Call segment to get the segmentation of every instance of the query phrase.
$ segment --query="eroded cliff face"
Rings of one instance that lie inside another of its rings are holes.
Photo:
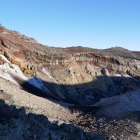
[[[25,76],[29,77],[33,77],[35,76],[41,79],[49,90],[55,95],[61,99],[66,101],[73,102],[80,104],[92,104],[103,98],[126,93],[126,92],[131,90],[135,90],[139,88],[140,70],[140,59],[138,53],[140,52],[132,52],[116,46],[117,50],[100,50],[81,47],[73,47],[64,49],[60,48],[55,48],[42,45],[38,43],[33,38],[29,38],[16,32],[11,31],[1,26],[0,31],[0,54],[6,57],[8,61],[12,64],[18,65]],[[4,58],[0,58],[0,64],[4,64],[5,62]]]
[[[0,121],[5,121],[5,125],[0,122],[1,136],[0,134],[1,139],[11,138],[16,139],[38,139],[42,138],[51,139],[70,139],[97,139],[139,139],[140,135],[140,122],[139,124],[140,113],[140,52],[130,51],[120,47],[116,47],[104,50],[100,50],[83,47],[56,48],[42,45],[32,38],[29,38],[15,31],[11,31],[1,26],[0,27],[0,98]],[[97,134],[96,136],[86,132],[88,131]],[[67,123],[74,124],[74,125],[65,124]],[[79,129],[80,126],[83,129]]]
[[[130,90],[135,90],[139,88],[138,83],[140,67],[140,61],[136,59],[128,58],[124,58],[119,56],[117,57],[109,56],[105,54],[85,53],[77,53],[79,54],[74,54],[72,55],[73,59],[72,64],[71,62],[65,66],[65,62],[63,65],[51,65],[46,67],[50,70],[51,74],[56,81],[60,84],[61,94],[68,94],[64,96],[66,97],[64,98],[70,98],[75,101],[83,104],[87,103],[92,104],[96,101],[100,99],[105,97],[117,95],[122,94]],[[59,92],[59,88],[56,88],[58,89],[53,91],[55,92]],[[53,87],[57,86],[57,84],[55,85],[54,83]]]

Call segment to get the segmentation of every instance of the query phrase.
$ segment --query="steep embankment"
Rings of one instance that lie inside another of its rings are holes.
[[[113,48],[104,50],[100,50],[83,47],[72,47],[64,49],[60,48],[56,48],[46,47],[36,42],[33,38],[29,38],[16,32],[11,31],[1,26],[0,37],[1,63],[6,69],[11,67],[11,71],[13,71],[12,66],[15,70],[20,69],[25,76],[22,76],[22,79],[19,84],[28,80],[28,83],[41,83],[40,79],[43,81],[40,87],[38,86],[41,89],[45,92],[47,91],[48,96],[51,96],[64,101],[71,102],[84,105],[85,104],[91,105],[98,101],[102,98],[111,97],[115,95],[123,94],[129,91],[133,91],[139,89],[139,82],[134,79],[139,80],[140,76],[140,62],[139,55],[136,55],[140,52],[134,52],[118,47]],[[26,77],[32,77],[34,80],[34,82],[29,78]],[[4,63],[8,60],[9,65]],[[42,93],[43,98],[45,93]],[[18,72],[17,75],[21,77]],[[38,84],[33,84],[37,86]]]
[[[73,123],[87,131],[98,134],[103,134],[112,138],[113,128],[117,131],[115,137],[119,139],[124,137],[119,134],[118,124],[122,124],[126,122],[115,122],[116,126],[111,122],[104,121],[104,119],[123,119],[134,114],[136,115],[134,118],[138,118],[140,109],[139,110],[140,78],[140,61],[139,52],[133,52],[120,47],[117,47],[104,50],[100,50],[83,47],[58,48],[44,46],[40,44],[32,38],[29,38],[15,31],[11,31],[1,26],[0,29],[0,77],[2,77],[0,85],[1,95],[1,99],[5,100],[7,104],[17,106],[15,107],[20,107],[24,106],[26,111],[36,114],[42,114],[49,118],[54,119],[60,123],[60,120],[65,123]],[[132,136],[136,133],[138,134],[135,138],[139,137],[139,123],[136,120],[137,126],[132,127],[138,129],[133,131]],[[125,139],[131,133],[127,131],[130,125],[128,125],[124,130],[126,131],[122,135],[125,135]],[[50,133],[52,130],[54,134],[55,129],[61,129],[58,126],[51,130],[47,130],[48,135],[55,136]],[[81,130],[77,130],[83,134],[78,137],[86,138],[86,134]],[[23,118],[22,118],[19,124],[24,123]],[[16,115],[14,115],[10,118],[16,119]],[[3,93],[6,93],[6,99]],[[49,125],[50,127],[54,127],[54,125]],[[44,126],[40,126],[44,129],[46,129]],[[23,114],[27,117],[30,115]],[[31,128],[32,124],[28,123]],[[66,132],[63,137],[66,137]],[[31,136],[35,139],[36,136]],[[133,116],[132,118],[132,123],[133,125]],[[72,127],[73,130],[76,127]],[[46,137],[44,133],[44,137]]]

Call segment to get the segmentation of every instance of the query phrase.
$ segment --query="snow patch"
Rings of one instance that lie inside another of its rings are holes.
[[[14,79],[12,75],[18,76],[17,75],[21,77],[22,77],[16,70],[11,68],[9,65],[9,63],[4,63],[6,64],[0,65],[0,77],[1,77],[12,82],[16,84],[18,84],[16,80]]]
[[[35,77],[31,78],[33,77],[29,78],[27,82],[32,85],[33,85],[38,88],[44,91],[44,92],[51,93],[50,91],[41,80],[37,77]]]
[[[11,63],[4,55],[0,55],[1,58],[7,62],[2,65],[0,65],[0,77],[1,77],[12,82],[16,84],[18,84],[18,82],[12,77],[15,76],[16,77],[17,76],[22,79],[25,80],[29,79],[26,77],[25,76],[20,69],[18,65],[12,64]],[[12,67],[10,67],[11,64]]]
[[[115,74],[115,76],[120,77],[121,77],[121,74]]]
[[[0,65],[0,77],[1,77],[14,83],[18,85],[19,85],[18,80],[17,82],[14,78],[14,76],[19,78],[24,81],[30,83],[32,85],[33,85],[38,88],[46,92],[49,92],[50,94],[50,91],[38,77],[31,77],[29,78],[24,75],[19,66],[15,64],[11,64],[11,62],[7,60],[7,59],[4,55],[0,55],[7,63],[6,63],[2,65]],[[51,77],[47,71],[44,71],[48,74],[47,75]],[[11,65],[12,67],[9,66]]]
[[[52,80],[56,83],[59,84],[52,76],[49,71],[47,71],[45,67],[44,69],[43,67],[42,72],[46,75]]]
[[[97,111],[97,115],[104,115],[110,117],[120,117],[124,115],[126,115],[129,113],[127,112],[134,111],[140,111],[140,107],[139,109],[140,103],[140,91],[138,90],[139,91],[134,91],[121,95],[108,98],[102,99],[97,103],[93,105],[97,106],[101,107],[100,108],[98,112]]]
[[[0,54],[0,57],[7,62],[10,63],[10,62],[4,55]]]

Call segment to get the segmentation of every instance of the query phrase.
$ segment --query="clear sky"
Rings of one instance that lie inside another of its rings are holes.
[[[4,26],[9,29],[18,31],[22,34],[35,38],[39,43],[46,45],[60,47],[79,46],[83,46],[101,49],[103,49],[116,46],[120,46],[130,50],[135,50],[140,51],[140,0],[0,0],[0,23]]]

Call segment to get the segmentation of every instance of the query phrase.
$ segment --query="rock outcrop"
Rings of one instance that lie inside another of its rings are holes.
[[[129,95],[134,96],[133,92],[139,94],[140,86],[140,52],[130,51],[120,47],[115,47],[103,50],[99,50],[80,46],[75,47],[63,48],[58,48],[40,45],[35,39],[33,39],[14,31],[9,30],[2,26],[0,26],[0,76],[3,78],[12,82],[22,89],[37,96],[52,100],[55,102],[68,103],[72,107],[79,106],[75,110],[79,113],[78,111],[86,113],[92,113],[96,116],[101,117],[105,116],[107,118],[112,115],[107,110],[116,110],[111,118],[118,118],[119,113],[122,113],[121,119],[127,116],[127,110],[131,115],[135,111],[140,111],[138,108],[131,103],[129,109],[127,108],[128,102],[123,101],[129,99]],[[31,135],[31,131],[37,133],[44,129],[47,133],[41,133],[44,137],[44,139],[50,138],[52,139],[56,139],[56,134],[55,130],[60,130],[58,136],[57,134],[57,139],[60,139],[64,136],[66,140],[70,136],[72,140],[74,138],[68,134],[68,130],[75,134],[73,136],[75,137],[77,131],[79,131],[78,136],[81,139],[85,139],[88,134],[83,132],[82,130],[69,125],[67,129],[65,125],[57,126],[49,124],[45,124],[53,128],[52,130],[47,128],[43,126],[42,122],[38,121],[33,114],[29,115],[22,115],[27,117],[35,119],[35,124],[39,129],[32,128],[34,124],[30,122],[26,122],[30,128],[25,129],[24,120],[19,120],[16,124],[16,119],[15,114],[10,116],[13,113],[4,105],[0,105],[2,115],[0,115],[0,119],[6,118],[12,123],[17,126],[18,130],[14,129],[20,133],[13,138],[26,139],[26,136],[23,135],[29,134],[32,139],[41,139],[36,135]],[[120,111],[118,111],[118,104],[121,104],[126,103],[119,108],[123,108],[124,114]],[[88,107],[87,111],[84,110],[85,104]],[[130,102],[135,102],[132,97]],[[60,131],[62,127],[65,132]],[[12,127],[8,131],[12,132]],[[81,127],[81,123],[77,125]],[[4,115],[5,109],[7,111]],[[22,137],[19,138],[19,134]],[[29,129],[27,133],[25,132]],[[99,131],[96,133],[99,134]],[[137,102],[139,102],[139,98]],[[98,108],[97,110],[94,108]],[[2,128],[0,125],[0,129]],[[49,123],[48,121],[45,122]]]
[[[116,84],[119,79],[124,79],[130,77],[137,79],[140,79],[140,60],[138,52],[134,52],[118,47],[113,48],[104,50],[100,50],[82,47],[72,47],[63,49],[44,46],[38,43],[31,38],[27,38],[27,37],[16,32],[11,31],[1,26],[0,41],[1,41],[0,46],[1,52],[11,63],[19,66],[25,76],[30,77],[37,76],[44,81],[47,87],[56,95],[60,97],[64,100],[68,100],[75,101],[79,104],[86,104],[84,103],[93,104],[98,100],[104,97],[110,96],[114,96],[114,94],[123,94],[125,90],[130,90],[130,88],[120,84]],[[42,71],[43,69],[47,69],[51,78]],[[5,61],[1,59],[1,65]],[[114,77],[118,77],[118,80],[114,80]],[[133,81],[132,83],[136,82],[132,79],[128,81]],[[135,89],[138,89],[137,85]],[[133,86],[137,84],[132,84]],[[94,97],[97,96],[97,98]]]

